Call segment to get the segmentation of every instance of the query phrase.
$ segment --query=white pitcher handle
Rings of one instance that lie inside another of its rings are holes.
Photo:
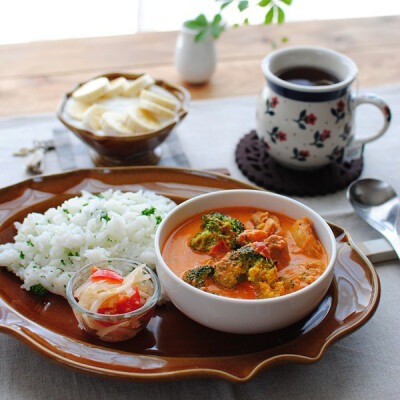
[[[377,139],[383,135],[387,130],[390,124],[391,116],[391,112],[389,107],[385,101],[380,97],[376,95],[372,94],[362,95],[353,97],[354,110],[358,106],[362,104],[370,104],[376,106],[382,113],[384,118],[384,122],[382,128],[376,133],[366,137],[360,137],[356,134],[354,138],[355,144],[363,145],[363,144],[371,142]]]

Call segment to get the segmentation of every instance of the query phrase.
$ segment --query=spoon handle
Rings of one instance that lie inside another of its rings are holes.
[[[392,246],[400,260],[400,238],[396,231],[391,231],[387,230],[387,231],[382,232],[383,236],[387,239]]]
[[[382,238],[361,242],[356,243],[359,248],[368,259],[373,263],[379,263],[389,261],[398,260],[397,254],[389,243],[386,239],[382,237]]]

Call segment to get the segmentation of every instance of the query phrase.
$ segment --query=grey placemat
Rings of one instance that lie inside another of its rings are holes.
[[[44,174],[57,173],[69,169],[95,167],[89,156],[89,148],[59,122],[54,114],[46,114],[42,115],[25,116],[0,120],[0,167],[2,167],[0,175],[0,187],[6,186],[33,176],[26,172],[25,165],[27,158],[13,156],[13,153],[24,147],[31,147],[34,141],[55,140],[57,150],[46,153],[44,161]],[[161,159],[158,165],[190,167],[188,159],[182,148],[177,131],[173,131],[158,150],[161,155]]]
[[[194,399],[246,400],[257,399],[375,399],[396,400],[400,398],[400,317],[399,308],[400,262],[391,262],[377,266],[382,285],[382,298],[376,314],[368,324],[356,332],[330,347],[319,363],[310,365],[281,365],[260,373],[249,383],[237,385],[217,380],[191,380],[161,383],[135,383],[111,381],[98,377],[88,376],[57,366],[33,352],[23,344],[8,335],[0,335],[0,399],[35,399],[39,398],[74,399],[78,398],[99,400],[120,399]],[[255,126],[254,118],[256,96],[241,98],[233,98],[193,102],[188,117],[177,129],[176,137],[182,152],[193,168],[228,168],[234,178],[244,179],[234,162],[234,149],[240,137]],[[11,153],[23,145],[31,143],[32,139],[51,139],[52,130],[58,126],[54,116],[25,117],[0,121],[0,187],[26,178],[21,160],[12,157]],[[374,176],[388,180],[400,191],[400,137],[398,116],[400,112],[400,84],[371,90],[385,97],[392,107],[393,121],[390,131],[381,139],[366,146],[364,176]],[[358,241],[376,237],[376,233],[355,216],[341,191],[333,195],[300,200],[314,208],[330,220],[345,226]],[[359,129],[374,129],[373,125],[379,124],[379,116],[366,108],[364,118],[359,121]],[[61,169],[54,151],[46,156],[46,173],[57,172]],[[81,148],[74,148],[75,160],[78,164],[88,159],[79,154]]]
[[[71,134],[69,130],[63,127],[58,127],[53,129],[53,138],[55,145],[55,150],[57,155],[59,167],[64,171],[80,168],[87,168],[94,167],[93,163],[90,159],[89,152],[89,148]],[[175,131],[172,131],[164,143],[160,145],[156,151],[160,154],[161,158],[158,165],[163,166],[169,166],[190,167],[189,161],[183,151],[178,137]]]

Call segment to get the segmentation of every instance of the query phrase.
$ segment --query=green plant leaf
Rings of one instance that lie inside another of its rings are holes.
[[[224,29],[224,27],[221,23],[222,18],[220,14],[216,14],[211,24],[211,33],[213,37],[217,39],[220,35]]]
[[[212,36],[216,39],[220,36],[221,32],[220,28],[218,26],[214,26],[214,24],[211,28],[211,32]]]
[[[282,8],[278,6],[277,7],[277,11],[278,19],[277,17],[278,24],[282,24],[283,23],[285,18],[285,14]]]
[[[208,29],[204,29],[200,30],[198,34],[195,37],[195,42],[199,42],[204,40],[207,37],[208,33]]]
[[[211,32],[212,36],[216,39],[219,37],[223,30],[224,29],[223,26],[219,25],[214,25],[214,23],[211,27]]]
[[[184,24],[184,26],[190,29],[200,29],[206,27],[208,24],[208,22],[204,14],[199,14],[195,19],[186,21]]]
[[[292,0],[279,0],[282,2],[288,5],[291,5],[292,4]]]
[[[189,20],[184,22],[184,26],[190,29],[198,29],[199,27],[198,23],[196,22],[198,21],[193,20]]]
[[[217,25],[221,22],[222,18],[220,14],[216,14],[212,22],[212,25]]]
[[[231,1],[227,1],[222,4],[220,8],[222,10],[226,7],[230,5],[231,4],[233,0],[229,0]]]
[[[271,7],[268,12],[267,12],[265,17],[264,24],[270,24],[272,22],[274,14],[274,9],[275,8]]]
[[[197,21],[204,26],[206,26],[208,23],[206,16],[203,14],[201,14],[196,17],[196,19]]]
[[[248,25],[249,23],[249,22],[248,18],[245,18],[243,22],[243,24]]]
[[[249,1],[247,0],[240,0],[238,4],[238,8],[240,11],[241,12],[248,8],[249,4]]]
[[[271,0],[262,0],[257,4],[261,7],[266,7],[269,3],[270,5]]]

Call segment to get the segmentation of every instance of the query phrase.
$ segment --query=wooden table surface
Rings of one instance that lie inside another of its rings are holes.
[[[64,92],[72,88],[76,83],[105,72],[146,72],[175,83],[181,83],[173,62],[174,49],[177,32],[145,33],[123,36],[41,42],[0,46],[0,116],[5,117],[18,115],[51,112],[55,111]],[[191,93],[193,99],[200,99],[258,94],[263,84],[263,78],[260,67],[261,59],[272,50],[271,41],[279,42],[280,37],[287,36],[289,40],[285,46],[294,45],[318,45],[328,47],[347,54],[356,62],[359,68],[359,81],[361,86],[373,86],[393,83],[400,80],[400,16],[371,18],[289,23],[280,26],[250,26],[231,29],[222,35],[218,42],[218,53],[219,60],[217,69],[210,83],[200,86],[187,86]]]

